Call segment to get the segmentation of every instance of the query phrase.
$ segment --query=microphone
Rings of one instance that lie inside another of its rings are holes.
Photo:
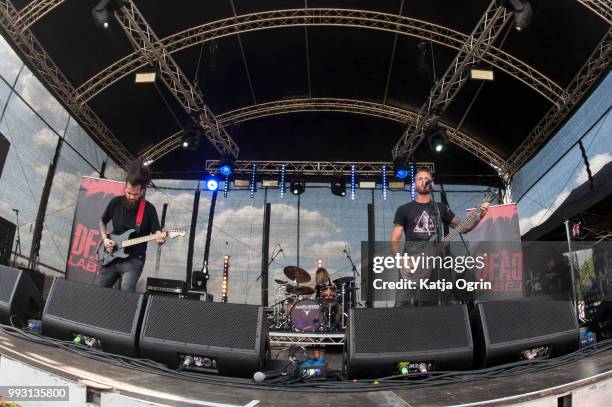
[[[281,245],[279,244],[278,243],[279,249],[280,247],[279,253],[282,253],[283,255],[283,257],[285,257],[284,255],[284,251]]]
[[[432,185],[433,181],[431,180],[427,180],[425,181],[424,181],[422,185],[424,185],[422,186],[428,189],[432,189]]]

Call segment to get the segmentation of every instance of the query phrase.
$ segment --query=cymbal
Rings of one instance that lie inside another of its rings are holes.
[[[287,284],[286,291],[291,294],[302,295],[311,295],[315,292],[314,288],[306,286],[294,286],[290,284]]]
[[[273,280],[278,284],[280,285],[284,285],[288,283],[288,282],[283,280],[277,279]]]
[[[300,283],[306,283],[310,281],[311,277],[309,273],[303,269],[295,266],[288,266],[284,268],[284,273],[290,280],[294,280]]]
[[[354,277],[352,277],[346,276],[348,277],[343,277],[335,279],[333,282],[338,285],[347,284],[351,284],[349,283],[354,282]]]

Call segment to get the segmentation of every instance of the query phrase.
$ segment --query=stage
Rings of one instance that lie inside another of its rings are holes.
[[[61,349],[36,343],[0,332],[0,361],[2,380],[5,385],[29,383],[44,385],[69,386],[70,402],[65,402],[62,406],[84,405],[86,400],[94,405],[105,406],[117,405],[130,406],[168,405],[177,406],[266,406],[309,405],[326,406],[434,406],[438,405],[517,406],[570,406],[556,401],[561,397],[572,395],[572,406],[603,406],[612,396],[612,350],[608,350],[567,365],[509,378],[478,380],[465,383],[379,391],[301,391],[293,387],[286,390],[275,390],[229,387],[220,383],[216,385],[196,382],[135,370],[98,361]],[[331,349],[326,351],[326,357],[339,362],[341,358],[339,352]],[[19,402],[21,406],[37,405]]]

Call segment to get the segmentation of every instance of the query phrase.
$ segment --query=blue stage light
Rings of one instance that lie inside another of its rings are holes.
[[[381,172],[382,174],[382,196],[383,200],[386,200],[387,198],[387,169],[386,165],[383,165],[382,168]]]
[[[219,171],[222,176],[227,177],[233,173],[234,171],[234,161],[230,158],[224,158],[221,162],[220,164]]]
[[[210,191],[215,191],[217,190],[219,186],[219,182],[216,177],[212,176],[209,176],[205,181],[206,188]]]
[[[408,175],[408,169],[406,165],[406,161],[404,158],[400,157],[394,160],[393,167],[394,176],[398,179],[405,179]]]

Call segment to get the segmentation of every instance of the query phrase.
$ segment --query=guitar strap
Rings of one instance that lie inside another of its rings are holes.
[[[137,235],[140,231],[140,227],[143,219],[145,206],[146,202],[144,195],[140,200],[136,220],[136,224],[135,228]]]

